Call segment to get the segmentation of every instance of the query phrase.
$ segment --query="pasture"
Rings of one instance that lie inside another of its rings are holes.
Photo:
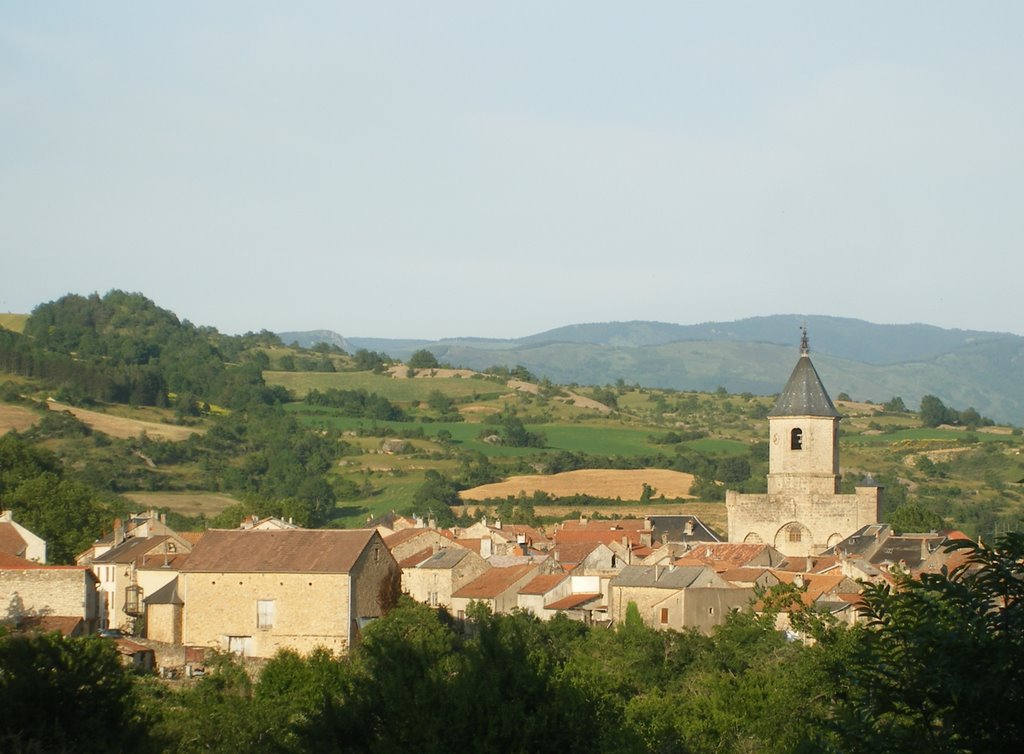
[[[27,408],[21,406],[6,404],[0,404],[0,436],[12,430],[20,432],[26,430],[37,422],[41,418],[39,414]]]
[[[184,440],[193,435],[203,431],[194,427],[185,427],[109,414],[80,408],[54,401],[48,401],[49,410],[67,412],[94,430],[119,439],[130,439],[144,434],[152,438],[176,441]]]
[[[13,332],[22,333],[26,322],[29,315],[25,314],[0,313],[0,327],[9,330]]]
[[[342,390],[364,390],[370,393],[375,393],[394,402],[409,404],[415,401],[425,401],[432,392],[439,391],[457,402],[494,399],[511,392],[503,383],[481,378],[438,377],[431,379],[405,379],[365,371],[357,372],[298,372],[264,371],[264,379],[268,385],[282,385],[298,398],[303,398],[312,390],[325,391],[332,388]]]
[[[202,514],[208,519],[215,517],[231,506],[241,502],[230,495],[208,492],[133,492],[124,494],[125,497],[137,503],[141,509],[166,509],[185,516],[194,517]]]

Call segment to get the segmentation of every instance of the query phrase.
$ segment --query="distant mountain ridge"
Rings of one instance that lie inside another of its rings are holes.
[[[883,325],[854,319],[812,315],[786,314],[690,325],[643,321],[575,324],[516,339],[450,338],[437,341],[342,337],[351,347],[380,351],[403,360],[420,348],[428,348],[442,361],[474,369],[522,364],[535,374],[561,384],[609,384],[619,379],[649,387],[708,390],[721,386],[734,393],[772,394],[780,390],[793,366],[803,324],[808,327],[813,359],[832,397],[844,391],[856,399],[881,402],[899,394],[910,407],[930,393],[957,409],[971,407],[998,421],[1024,424],[1024,338],[1015,334],[941,328],[923,324]]]

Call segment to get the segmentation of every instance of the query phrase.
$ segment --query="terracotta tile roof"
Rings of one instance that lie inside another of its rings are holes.
[[[806,605],[811,605],[823,595],[832,593],[847,577],[839,570],[823,574],[798,574],[793,572],[773,570],[774,574],[779,578],[782,583],[793,583],[800,577],[806,586],[806,590],[801,593],[801,600]]]
[[[82,618],[77,616],[65,616],[47,615],[45,616],[26,616],[18,621],[18,628],[27,631],[37,631],[46,633],[58,631],[67,638],[81,633],[80,628],[84,622]]]
[[[0,569],[14,570],[36,568],[43,568],[44,566],[10,553],[6,551],[0,550]]]
[[[576,564],[580,563],[598,547],[603,543],[597,542],[570,542],[568,543],[561,543],[555,546],[552,551],[556,560],[563,564]]]
[[[188,531],[186,532],[177,532],[178,536],[189,543],[194,546],[196,544],[202,539],[206,532],[202,531]]]
[[[481,554],[481,545],[482,539],[478,538],[458,538],[454,540],[456,544],[478,554]]]
[[[599,593],[582,593],[568,596],[554,602],[545,605],[545,609],[558,610],[570,610],[586,603],[604,597]]]
[[[137,654],[141,652],[154,652],[150,648],[130,640],[121,638],[123,639],[114,639],[117,651],[121,654],[129,656]]]
[[[501,531],[512,533],[514,538],[520,534],[526,535],[527,539],[535,544],[544,544],[550,541],[543,533],[536,529],[527,525],[517,524],[504,524]]]
[[[166,568],[172,570],[180,570],[189,557],[189,553],[168,553],[166,556],[160,553],[143,555],[136,563],[137,567],[141,569],[152,570],[160,570]]]
[[[819,555],[817,556],[795,557],[788,557],[774,568],[781,570],[804,573],[819,573],[831,568],[839,563],[839,557],[832,555]],[[810,562],[810,568],[807,567]]]
[[[764,552],[767,548],[766,544],[708,543],[696,546],[683,557],[676,561],[677,564],[689,564],[696,561],[711,565],[717,570],[727,570],[732,568],[745,566]]]
[[[433,553],[433,549],[429,547],[408,556],[399,562],[399,566],[404,569],[416,567],[421,563],[430,558]]]
[[[536,576],[519,590],[519,594],[538,595],[545,594],[568,577],[564,573],[546,574]]]
[[[515,566],[491,568],[472,581],[462,587],[451,596],[456,597],[474,599],[482,599],[495,598],[510,588],[514,583],[528,574],[536,566],[529,564]]]
[[[269,572],[292,573],[348,573],[355,564],[359,556],[374,537],[379,538],[375,530],[272,530],[266,531],[210,530],[196,546],[182,572]]]
[[[720,572],[719,576],[732,583],[753,583],[765,573],[771,573],[772,569],[765,567],[739,567]]]
[[[8,522],[0,522],[0,552],[6,553],[17,556],[25,555],[27,544],[14,525]]]
[[[437,533],[436,530],[423,528],[407,528],[395,532],[384,538],[384,542],[389,549],[392,549],[398,545],[429,532]]]

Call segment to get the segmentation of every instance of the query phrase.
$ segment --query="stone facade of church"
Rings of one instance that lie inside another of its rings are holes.
[[[882,488],[868,480],[857,487],[854,494],[839,494],[839,465],[838,428],[840,418],[811,361],[805,332],[799,361],[769,417],[770,450],[767,494],[743,494],[727,491],[728,538],[731,543],[768,543],[787,556],[803,556],[821,553],[867,524],[877,523]]]

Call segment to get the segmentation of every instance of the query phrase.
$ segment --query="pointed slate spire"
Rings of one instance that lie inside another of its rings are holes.
[[[840,416],[825,389],[809,357],[809,342],[805,325],[802,329],[800,358],[769,416],[805,416],[836,417]]]

